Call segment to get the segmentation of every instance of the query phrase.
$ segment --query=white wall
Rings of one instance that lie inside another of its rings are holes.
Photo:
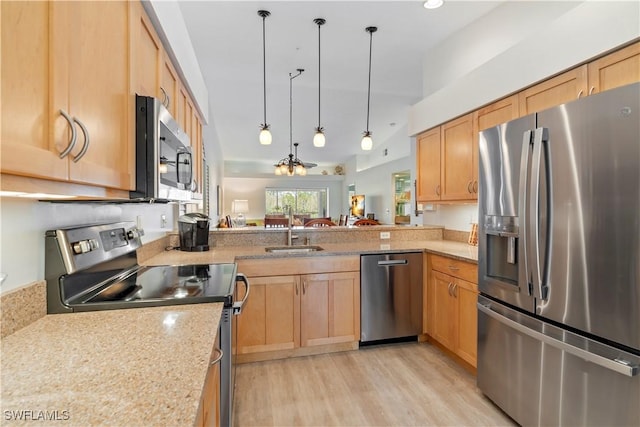
[[[640,37],[640,1],[589,1],[564,3],[552,2],[526,2],[526,14],[516,13],[524,2],[506,2],[475,23],[469,26],[436,48],[425,57],[424,79],[425,83],[425,98],[410,108],[408,134],[413,135],[437,125],[576,65]]]
[[[232,212],[232,201],[236,199],[248,200],[250,212],[244,217],[256,219],[264,218],[265,212],[265,187],[288,188],[329,188],[329,217],[338,218],[341,213],[345,213],[348,208],[343,196],[343,181],[342,176],[330,177],[322,179],[287,177],[274,177],[269,178],[251,177],[225,177],[224,184],[224,213],[236,217]]]
[[[365,213],[374,213],[376,218],[382,223],[389,224],[393,224],[395,215],[395,206],[394,199],[395,191],[394,187],[393,174],[397,172],[410,171],[412,179],[415,175],[413,171],[415,161],[409,155],[402,158],[357,172],[347,176],[346,184],[350,184],[355,183],[356,193],[365,195]],[[412,204],[415,196],[412,190]],[[412,223],[415,223],[415,218],[412,218]],[[347,194],[345,189],[345,199]]]
[[[29,200],[2,198],[0,202],[0,233],[1,237],[0,254],[0,271],[8,275],[0,289],[2,293],[44,278],[44,237],[46,230],[76,225],[95,223],[127,221],[136,221],[139,216],[145,232],[143,243],[156,239],[174,228],[177,214],[177,204],[106,204],[52,203]],[[167,225],[163,228],[161,222],[161,215],[166,215]]]

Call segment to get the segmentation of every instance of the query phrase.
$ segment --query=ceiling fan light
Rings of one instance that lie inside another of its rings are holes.
[[[319,128],[317,129],[313,139],[313,145],[316,147],[320,148],[325,146],[325,136],[322,130],[322,129]]]
[[[288,167],[287,171],[287,175],[289,176],[293,176],[295,172],[294,168],[292,165]]]
[[[272,142],[272,136],[269,129],[269,125],[263,125],[259,137],[260,144],[265,145],[270,145]]]
[[[424,8],[427,9],[434,9],[438,8],[442,6],[444,2],[443,0],[426,0],[423,4]]]
[[[372,150],[373,144],[372,138],[371,137],[371,133],[367,131],[364,135],[361,141],[361,149],[365,151],[369,151]]]
[[[307,169],[303,167],[299,173],[300,176],[306,176],[307,174]]]
[[[281,175],[288,174],[289,168],[287,165],[288,164],[281,164],[280,167]]]
[[[301,164],[297,164],[295,167],[295,173],[299,175],[303,175],[303,171],[305,170],[304,166]]]
[[[276,166],[275,169],[275,175],[279,176],[283,175],[282,174],[280,166]]]

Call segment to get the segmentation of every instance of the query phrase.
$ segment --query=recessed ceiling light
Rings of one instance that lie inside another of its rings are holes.
[[[429,9],[434,9],[438,8],[442,6],[444,2],[444,0],[426,0],[423,4],[424,8]]]

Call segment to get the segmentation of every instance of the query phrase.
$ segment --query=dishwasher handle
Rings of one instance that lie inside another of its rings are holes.
[[[378,266],[383,267],[395,266],[404,265],[408,265],[409,261],[406,259],[403,259],[399,260],[388,260],[378,261]]]

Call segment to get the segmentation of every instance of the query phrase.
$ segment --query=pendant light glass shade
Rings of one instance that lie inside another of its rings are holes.
[[[315,130],[316,130],[313,140],[313,146],[320,148],[325,146],[326,139],[321,126],[320,115],[320,109],[321,105],[320,101],[321,97],[321,66],[320,68],[321,61],[320,30],[321,26],[325,24],[326,20],[322,18],[317,18],[313,21],[318,25],[318,125]]]
[[[261,132],[260,131],[259,138],[260,144],[265,145],[270,145],[272,142],[272,136],[270,131],[267,124],[267,126],[263,126]]]
[[[265,33],[265,23],[266,17],[270,16],[270,12],[265,10],[258,10],[258,15],[262,17],[263,23],[263,89],[264,111],[264,122],[260,125],[261,129],[259,136],[260,144],[265,145],[270,145],[272,141],[272,136],[269,129],[269,124],[267,124],[266,115],[266,56]]]
[[[369,119],[370,105],[370,101],[371,73],[371,67],[372,45],[372,37],[373,33],[377,31],[377,27],[370,26],[365,29],[370,35],[369,65],[368,85],[367,106],[367,112],[366,129],[363,135],[361,142],[361,149],[365,151],[372,150],[373,142],[371,136],[372,134],[369,130]]]
[[[313,145],[316,147],[324,147],[325,145],[325,136],[323,132],[322,128],[317,128],[313,140]]]
[[[372,150],[373,144],[372,138],[371,137],[371,133],[367,131],[364,135],[361,141],[361,149],[365,151],[369,151]]]

